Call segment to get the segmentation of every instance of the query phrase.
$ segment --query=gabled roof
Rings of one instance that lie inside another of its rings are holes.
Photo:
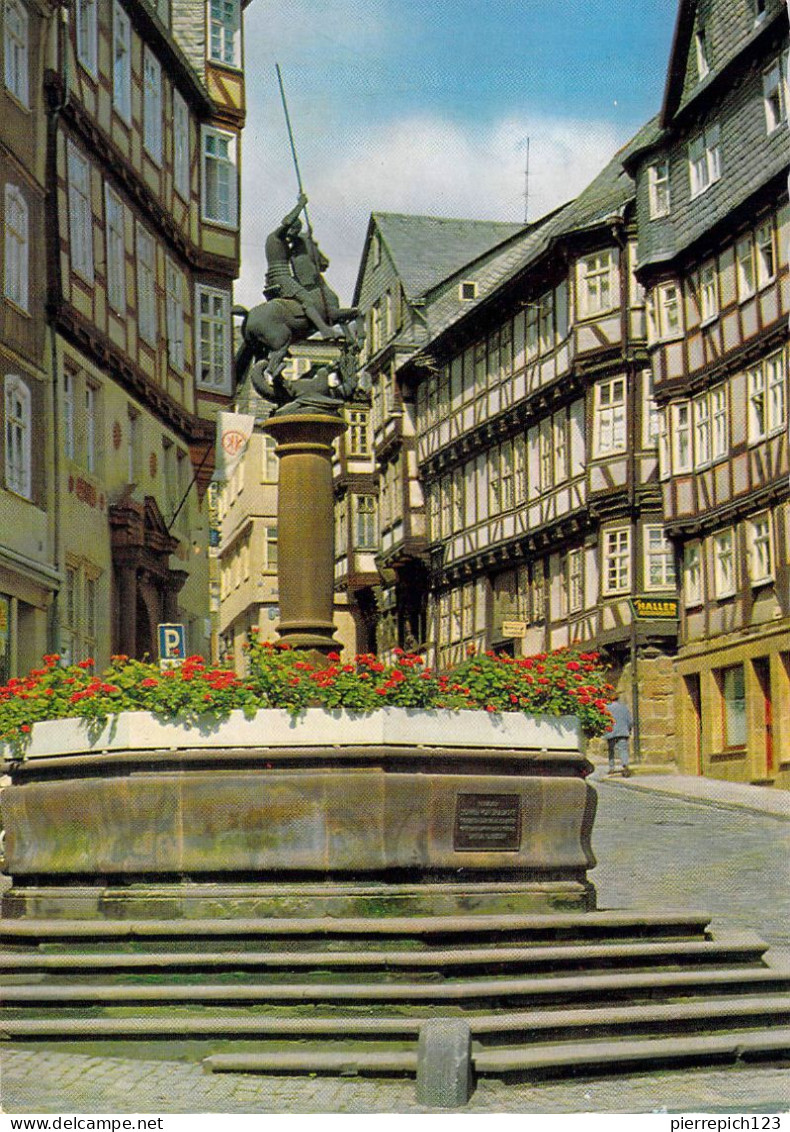
[[[376,212],[371,217],[392,260],[408,299],[414,299],[431,290],[472,262],[494,249],[523,230],[523,224],[492,221],[453,219],[431,216],[421,216]]]
[[[646,146],[660,131],[657,117],[647,123],[625,146],[620,149],[592,182],[571,202],[528,229],[523,230],[521,236],[496,263],[498,270],[492,277],[479,303],[458,313],[457,317],[446,320],[444,325],[434,327],[434,337],[425,349],[430,350],[451,327],[457,328],[462,324],[470,324],[481,308],[497,298],[504,288],[525,276],[543,257],[551,254],[558,242],[621,218],[627,205],[635,196],[635,184],[622,165],[637,150]]]

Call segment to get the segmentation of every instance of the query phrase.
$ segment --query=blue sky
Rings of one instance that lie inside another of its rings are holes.
[[[280,62],[315,232],[332,262],[327,277],[345,302],[350,299],[369,213],[376,210],[521,221],[524,213],[525,138],[530,137],[530,220],[579,192],[622,144],[659,109],[678,0],[316,0],[253,0],[246,15],[246,61],[248,120],[243,143],[242,272],[236,298],[249,305],[259,300],[265,266],[263,243],[267,232],[289,207],[297,192],[273,64]]]

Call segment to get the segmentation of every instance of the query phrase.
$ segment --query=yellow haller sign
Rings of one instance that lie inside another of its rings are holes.
[[[502,622],[501,634],[503,638],[522,638],[526,635],[527,625],[525,621],[511,621],[507,620]]]
[[[677,619],[679,615],[679,601],[675,598],[634,597],[631,601],[633,613],[636,618],[642,620],[668,620]]]

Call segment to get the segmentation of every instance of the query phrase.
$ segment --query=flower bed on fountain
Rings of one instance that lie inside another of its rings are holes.
[[[320,664],[307,653],[252,641],[245,676],[194,656],[168,671],[118,655],[100,675],[91,660],[65,667],[51,654],[40,668],[0,689],[0,732],[11,782],[0,795],[7,870],[15,884],[3,903],[6,914],[87,915],[206,915],[292,914],[295,906],[332,912],[364,909],[371,901],[378,910],[544,910],[592,907],[595,893],[585,876],[594,861],[589,841],[596,797],[584,779],[591,768],[582,751],[582,734],[602,734],[610,721],[604,705],[612,691],[596,654],[568,650],[521,659],[473,654],[447,674],[427,669],[420,657],[401,653],[388,664],[366,654],[344,664],[336,653]]]

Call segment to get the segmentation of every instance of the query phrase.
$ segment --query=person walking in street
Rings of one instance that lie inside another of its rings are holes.
[[[630,777],[633,773],[629,765],[629,750],[630,736],[633,725],[633,720],[629,707],[618,694],[614,700],[606,704],[606,709],[612,717],[614,726],[607,732],[608,752],[608,774],[615,774],[615,760],[619,758],[623,777]]]

